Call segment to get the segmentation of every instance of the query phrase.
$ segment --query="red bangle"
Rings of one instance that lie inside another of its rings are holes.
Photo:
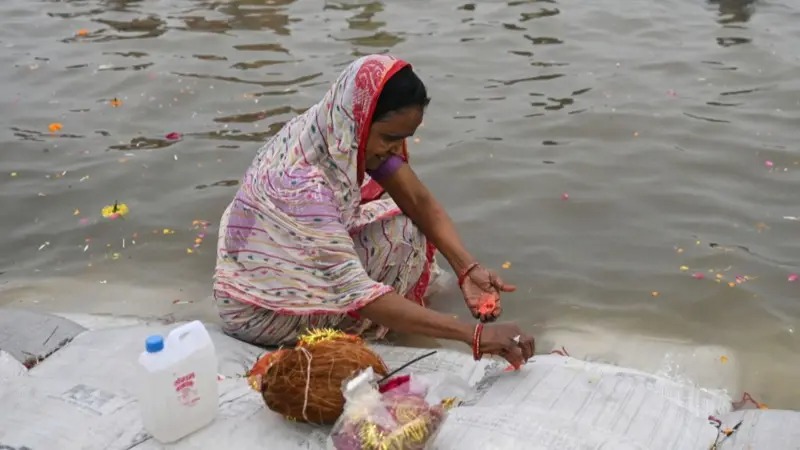
[[[475,262],[467,266],[458,276],[458,285],[460,289],[463,286],[464,282],[471,271],[475,269],[475,268],[479,266],[479,263]]]
[[[482,353],[480,352],[480,348],[482,333],[484,327],[484,323],[478,323],[475,328],[473,336],[472,347],[473,353],[473,357],[475,361],[479,361],[482,357]]]

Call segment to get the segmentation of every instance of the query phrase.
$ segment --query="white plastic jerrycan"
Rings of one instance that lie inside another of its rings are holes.
[[[159,335],[150,336],[146,339],[145,350],[139,357],[139,363],[143,368],[139,390],[139,401],[144,427],[155,439],[163,443],[174,442],[204,427],[214,420],[218,410],[217,359],[213,343],[207,330],[200,321],[193,321],[174,329],[167,335],[166,339]]]

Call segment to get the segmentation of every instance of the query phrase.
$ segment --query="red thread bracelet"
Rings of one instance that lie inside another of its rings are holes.
[[[458,284],[459,288],[463,287],[463,285],[470,272],[479,266],[479,263],[475,262],[467,266],[458,276]]]
[[[473,357],[475,361],[479,361],[482,357],[482,353],[480,352],[480,348],[482,333],[484,327],[484,323],[478,323],[475,328],[473,336],[472,347],[473,353]]]

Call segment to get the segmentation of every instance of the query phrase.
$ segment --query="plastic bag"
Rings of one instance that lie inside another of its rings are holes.
[[[345,383],[343,390],[345,401],[344,411],[333,427],[328,442],[328,450],[425,450],[434,439],[442,425],[450,408],[469,394],[470,389],[466,382],[450,375],[405,375],[393,378],[378,386],[375,373],[369,368]]]

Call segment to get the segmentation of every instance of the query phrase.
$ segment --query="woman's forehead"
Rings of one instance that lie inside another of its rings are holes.
[[[373,123],[373,129],[383,134],[400,137],[405,137],[412,136],[421,123],[423,118],[423,110],[421,107],[411,106],[390,113],[383,119]]]

